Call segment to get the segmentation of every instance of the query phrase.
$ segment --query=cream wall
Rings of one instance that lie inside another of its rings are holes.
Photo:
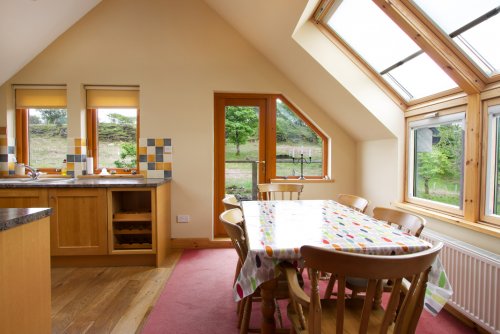
[[[355,185],[356,142],[239,34],[200,0],[178,1],[165,1],[107,0],[100,4],[47,48],[30,63],[0,88],[0,102],[1,122],[6,122],[7,116],[13,113],[10,84],[68,84],[69,137],[84,136],[84,119],[82,115],[85,108],[83,84],[102,85],[140,85],[141,113],[140,137],[172,138],[173,151],[172,222],[177,214],[190,214],[190,224],[172,224],[173,238],[212,238],[213,164],[213,92],[282,93],[300,109],[331,138],[330,149],[333,158],[330,164],[335,183],[313,184],[307,191],[307,196],[314,197],[313,190],[322,196],[338,192],[353,192]]]

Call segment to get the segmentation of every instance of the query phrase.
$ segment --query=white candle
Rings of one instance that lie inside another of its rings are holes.
[[[309,149],[309,158],[311,158],[311,149]]]
[[[300,153],[303,154],[303,146],[301,146],[301,148]]]
[[[293,148],[292,151],[292,156],[294,159],[295,155],[295,148]]]

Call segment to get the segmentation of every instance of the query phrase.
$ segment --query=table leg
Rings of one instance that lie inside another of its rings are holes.
[[[272,279],[274,280],[267,281],[261,284],[260,289],[262,302],[261,305],[262,320],[261,321],[261,334],[275,334],[276,327],[274,315],[275,311],[274,294],[277,284],[277,279]]]

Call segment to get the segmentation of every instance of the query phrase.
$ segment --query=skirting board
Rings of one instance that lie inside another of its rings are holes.
[[[172,240],[171,247],[175,249],[182,249],[205,248],[231,248],[232,246],[231,242],[229,238],[223,238],[212,240],[205,238],[174,238],[170,240]]]

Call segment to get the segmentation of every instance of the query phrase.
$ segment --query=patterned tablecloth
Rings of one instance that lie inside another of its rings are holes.
[[[247,201],[242,203],[249,249],[247,257],[234,286],[234,296],[236,301],[254,292],[260,284],[274,278],[277,273],[276,266],[282,261],[288,261],[294,263],[301,262],[300,247],[306,244],[350,252],[381,255],[397,255],[417,252],[433,247],[430,243],[395,228],[383,222],[351,209],[332,200],[301,200],[299,201]]]

